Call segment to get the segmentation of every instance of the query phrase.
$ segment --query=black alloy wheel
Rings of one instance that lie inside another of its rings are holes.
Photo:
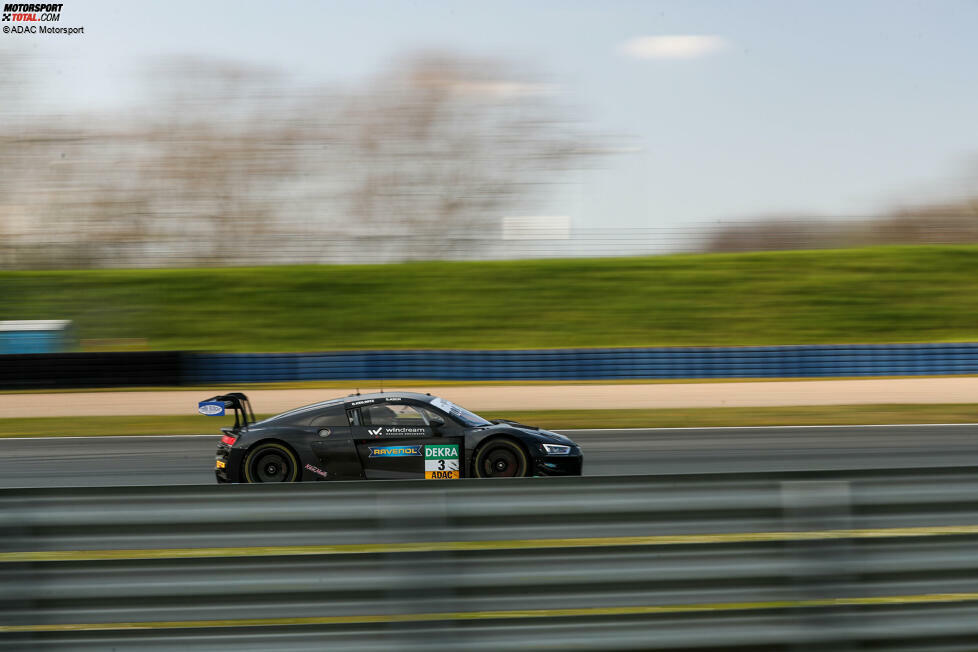
[[[258,446],[249,452],[245,461],[245,481],[251,483],[294,482],[298,480],[299,474],[298,462],[291,450],[281,444],[275,443],[266,443]]]
[[[477,452],[474,464],[475,476],[480,478],[503,477],[522,477],[528,474],[529,466],[526,454],[520,445],[508,439],[496,439],[488,442]]]

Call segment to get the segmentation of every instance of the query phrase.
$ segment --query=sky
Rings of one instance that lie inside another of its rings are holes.
[[[45,67],[37,85],[48,105],[97,110],[135,105],[152,81],[137,77],[147,60],[172,55],[210,56],[281,68],[302,85],[355,83],[414,50],[435,49],[499,58],[548,80],[594,132],[622,135],[630,147],[601,159],[599,169],[577,172],[555,192],[542,213],[569,216],[574,227],[675,228],[775,213],[845,217],[872,214],[896,205],[938,199],[962,190],[962,180],[978,159],[978,37],[978,1],[799,1],[703,2],[528,0],[285,2],[138,2],[64,0],[61,26],[84,25],[85,34],[58,38],[0,34],[0,47],[33,53]]]

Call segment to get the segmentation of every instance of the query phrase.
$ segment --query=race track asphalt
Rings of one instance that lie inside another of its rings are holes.
[[[897,468],[978,465],[978,424],[955,425],[857,426],[595,430],[562,431],[584,447],[586,475],[649,474]],[[0,487],[23,487],[194,484],[214,484],[212,466],[218,436],[0,439]]]

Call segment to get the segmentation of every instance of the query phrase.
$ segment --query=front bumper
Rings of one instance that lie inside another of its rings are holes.
[[[575,455],[544,456],[534,459],[534,464],[533,475],[538,476],[578,476],[582,474],[583,456],[579,454]]]

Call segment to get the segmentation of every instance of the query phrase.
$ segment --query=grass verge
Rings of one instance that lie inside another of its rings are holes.
[[[0,271],[0,319],[74,319],[78,337],[93,343],[93,348],[132,348],[258,352],[367,349],[510,348],[751,345],[784,344],[974,341],[978,338],[978,246],[958,245],[650,257],[479,262],[434,262],[391,265],[345,265],[186,269],[36,271]]]
[[[805,425],[901,424],[912,423],[972,423],[978,421],[978,406],[971,404],[894,404],[888,405],[809,406],[746,408],[517,411],[502,413],[486,412],[482,415],[488,418],[503,417],[549,429],[598,428],[762,426]],[[103,436],[120,436],[177,434],[218,434],[220,426],[231,425],[228,420],[188,415],[184,416],[118,416],[70,418],[52,417],[0,419],[0,437]]]

